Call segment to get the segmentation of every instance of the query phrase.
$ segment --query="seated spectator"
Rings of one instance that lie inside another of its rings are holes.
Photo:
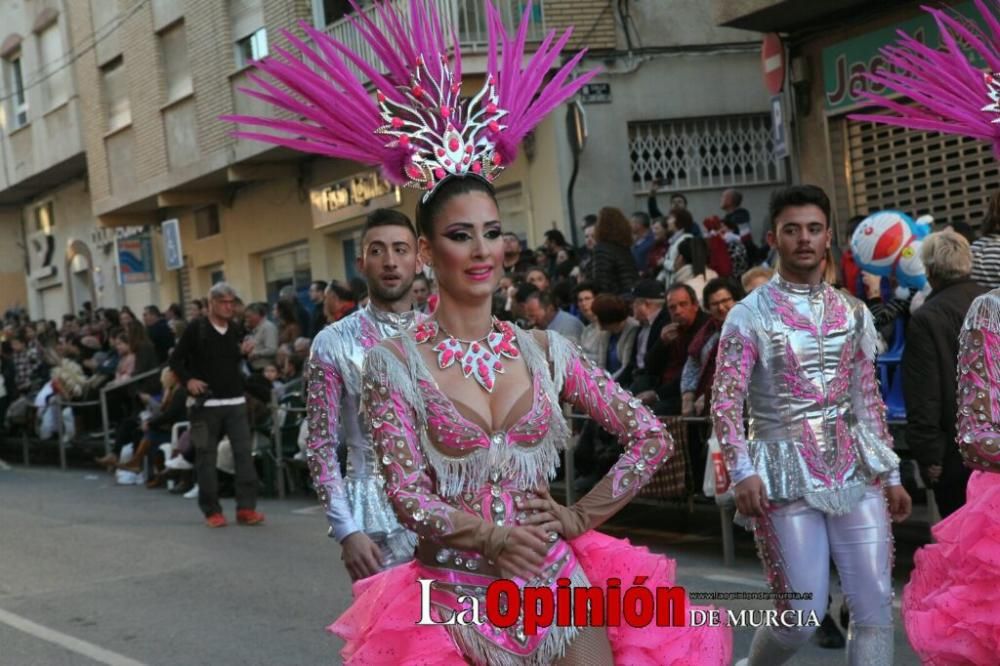
[[[657,218],[651,224],[651,228],[654,238],[654,242],[649,251],[646,265],[640,271],[641,277],[650,278],[655,278],[661,270],[663,261],[669,248],[670,233],[665,219]]]
[[[774,270],[770,268],[762,266],[758,266],[750,269],[741,276],[741,284],[745,293],[748,294],[758,287],[770,281],[774,274]]]
[[[170,350],[174,345],[175,341],[174,335],[166,320],[155,305],[147,305],[143,311],[143,321],[149,338],[153,344],[156,353],[158,364],[165,364]]]
[[[708,320],[708,315],[701,309],[695,291],[689,285],[679,284],[669,288],[666,300],[671,322],[661,329],[659,338],[647,354],[647,369],[659,378],[659,383],[655,390],[644,391],[636,396],[647,405],[652,405],[655,413],[665,415],[681,415],[681,376],[688,357],[688,350],[695,337]]]
[[[279,344],[287,344],[291,345],[297,339],[302,336],[304,330],[300,324],[296,311],[296,305],[292,301],[286,300],[279,300],[274,307],[274,313],[278,329],[278,340]]]
[[[431,294],[431,284],[429,278],[422,274],[418,274],[415,278],[412,285],[412,293],[414,300],[414,308],[418,311],[427,314],[428,299]]]
[[[584,327],[581,321],[572,315],[562,310],[558,309],[551,293],[539,291],[530,285],[526,285],[518,294],[518,301],[522,307],[526,319],[531,327],[541,330],[552,330],[558,332],[575,344],[579,342]]]
[[[719,276],[707,264],[707,248],[704,239],[693,237],[689,237],[679,244],[674,265],[673,284],[688,284],[701,299],[706,284]]]
[[[986,213],[981,224],[981,237],[972,244],[971,248],[973,260],[971,278],[980,284],[991,289],[1000,287],[1000,190],[997,190],[990,198]]]
[[[733,281],[723,278],[717,278],[710,281],[704,288],[703,301],[710,318],[693,339],[688,349],[688,358],[682,371],[681,384],[682,403],[681,412],[683,416],[692,416],[710,413],[711,391],[714,379],[716,358],[721,330],[727,315],[732,308],[743,296],[741,288]]]
[[[259,373],[268,365],[275,363],[275,358],[279,344],[279,332],[277,326],[267,318],[267,305],[258,301],[247,306],[245,314],[246,329],[250,332],[249,340],[243,340],[242,351],[246,356],[252,370]]]
[[[184,321],[184,313],[180,305],[176,303],[171,303],[164,313],[166,319],[168,324],[174,321]]]
[[[264,378],[269,382],[276,399],[280,400],[284,394],[284,382],[282,381],[281,374],[276,364],[272,363],[268,363],[263,369],[262,373]]]
[[[632,356],[629,360],[631,383],[627,385],[634,394],[656,388],[659,378],[647,369],[647,354],[659,338],[662,330],[669,322],[670,316],[665,307],[665,296],[663,283],[652,279],[643,279],[637,283],[631,294],[633,298],[632,306],[633,318],[641,325],[637,334]]]
[[[599,367],[604,368],[604,359],[600,357],[600,350],[608,333],[602,331],[593,312],[592,306],[596,296],[596,288],[590,283],[585,282],[580,284],[575,290],[577,306],[585,325],[581,333],[579,344],[585,357]]]
[[[118,323],[122,328],[127,328],[130,323],[137,321],[137,318],[132,310],[127,306],[123,306],[119,312]]]
[[[638,280],[638,270],[631,252],[632,240],[631,226],[622,212],[618,208],[604,207],[599,213],[594,235],[596,243],[590,268],[589,281],[596,285],[599,293],[620,294],[628,294]]]
[[[598,358],[601,365],[618,383],[626,386],[631,383],[631,376],[627,374],[629,360],[632,356],[640,324],[629,316],[629,309],[623,298],[610,294],[600,294],[594,299],[592,310],[600,328],[608,335],[603,338]]]
[[[281,377],[284,383],[283,391],[283,395],[297,394],[302,395],[304,386],[303,381],[303,370],[306,359],[302,356],[297,354],[292,354],[286,359],[282,370]]]
[[[178,380],[175,373],[168,367],[163,369],[160,378],[163,391],[158,407],[141,422],[142,437],[132,457],[127,463],[119,464],[119,468],[138,474],[147,456],[151,459],[155,476],[147,483],[147,487],[152,488],[162,487],[165,483],[165,465],[167,457],[160,454],[160,445],[171,443],[174,424],[187,420],[187,391]]]
[[[311,339],[307,337],[300,337],[295,340],[292,345],[292,355],[304,361],[308,360],[311,348]]]
[[[633,213],[630,220],[632,233],[633,243],[631,249],[636,266],[641,269],[647,266],[649,253],[655,243],[655,238],[651,228],[651,217],[645,212],[638,211]]]
[[[11,349],[11,359],[14,369],[14,389],[18,395],[24,395],[34,393],[41,385],[39,373],[43,366],[37,346],[31,343],[32,336],[28,332],[28,328],[20,328],[10,341]]]
[[[551,289],[551,283],[549,277],[543,269],[539,268],[532,268],[525,274],[525,282],[533,287],[540,292],[549,292]]]
[[[188,303],[186,307],[186,315],[185,319],[189,322],[204,316],[207,306],[205,299],[194,299]]]

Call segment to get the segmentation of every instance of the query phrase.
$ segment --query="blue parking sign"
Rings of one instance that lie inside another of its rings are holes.
[[[179,221],[176,219],[171,219],[163,222],[162,227],[166,259],[165,263],[168,270],[177,270],[183,267],[184,263],[179,226]]]

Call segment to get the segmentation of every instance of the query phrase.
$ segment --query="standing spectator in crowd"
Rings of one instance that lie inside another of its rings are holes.
[[[603,367],[603,360],[599,356],[602,344],[602,338],[608,335],[601,329],[592,308],[593,303],[597,294],[595,286],[587,281],[576,286],[575,293],[577,307],[585,324],[580,336],[580,346],[584,356],[599,367]]]
[[[355,297],[351,289],[336,280],[332,280],[327,286],[324,303],[324,312],[329,323],[332,323],[341,319],[357,309]]]
[[[953,230],[930,234],[922,243],[921,256],[932,291],[921,308],[915,312],[909,322],[901,366],[903,389],[907,415],[906,442],[919,465],[925,482],[933,489],[942,519],[965,504],[965,493],[970,471],[965,465],[956,443],[956,398],[958,338],[966,314],[974,299],[988,290],[971,279],[972,257],[968,242]]]
[[[741,279],[741,284],[745,293],[748,294],[760,286],[767,283],[773,277],[774,271],[773,269],[761,266],[752,268],[744,273]]]
[[[963,236],[970,245],[971,246],[978,238],[976,231],[969,223],[960,220],[948,224],[944,229],[950,229]]]
[[[669,312],[664,308],[665,300],[664,285],[657,280],[645,279],[638,282],[632,292],[633,301],[632,305],[633,317],[640,325],[632,355],[628,362],[631,367],[631,392],[638,393],[653,389],[657,386],[659,378],[648,371],[647,362],[647,355],[659,338],[662,330],[668,324],[670,317]]]
[[[303,335],[303,330],[296,315],[296,308],[294,302],[285,299],[278,301],[275,305],[275,317],[277,321],[279,346],[286,344],[291,345],[297,339]]]
[[[666,217],[658,205],[656,193],[662,186],[664,182],[660,179],[654,179],[651,184],[651,188],[647,197],[647,207],[648,213],[651,219],[665,219]],[[688,204],[685,194],[680,193],[674,193],[670,198],[670,211],[680,209],[687,210]],[[701,235],[701,230],[696,227],[693,231],[696,235]]]
[[[326,281],[320,280],[315,280],[310,284],[309,291],[309,299],[312,306],[312,310],[310,314],[310,327],[303,333],[312,338],[328,324],[324,311],[324,306],[325,290],[327,285]]]
[[[679,415],[681,411],[681,376],[688,357],[688,350],[696,335],[708,320],[708,316],[701,308],[694,290],[684,283],[671,286],[666,295],[667,306],[670,316],[670,323],[663,327],[657,340],[647,354],[647,370],[659,379],[658,387],[635,395],[643,402],[654,407],[654,413],[666,415]]]
[[[277,326],[267,318],[267,308],[265,304],[260,302],[254,302],[247,307],[245,315],[246,326],[252,336],[243,341],[241,349],[247,357],[251,369],[256,372],[262,372],[267,365],[275,363],[275,359],[279,343],[279,334]]]
[[[41,385],[39,373],[42,367],[42,362],[36,346],[30,343],[26,328],[19,329],[10,341],[11,347],[11,359],[14,369],[14,389],[18,395],[32,393],[34,389]]]
[[[561,250],[566,250],[568,245],[562,232],[556,229],[547,229],[544,234],[544,239],[543,247],[547,262],[541,265],[549,276],[555,276],[556,267],[559,262],[558,255]]]
[[[190,322],[205,315],[206,303],[204,299],[194,299],[188,303],[186,309],[186,319]]]
[[[584,327],[581,321],[572,315],[557,308],[552,292],[538,290],[530,285],[524,285],[518,293],[518,301],[521,305],[523,314],[530,325],[534,328],[541,330],[552,330],[561,334],[572,342],[578,345]]]
[[[207,317],[192,322],[177,345],[170,359],[170,366],[196,402],[188,409],[191,422],[191,438],[197,454],[196,467],[199,491],[198,503],[209,527],[222,527],[227,524],[218,498],[217,451],[220,438],[227,434],[231,444],[236,474],[237,522],[253,526],[264,521],[263,515],[256,511],[257,479],[252,456],[252,446],[243,380],[240,368],[242,358],[240,344],[244,332],[230,322],[236,293],[227,283],[219,282],[209,291],[209,311]]]
[[[663,272],[657,277],[662,278],[666,286],[675,283],[674,276],[678,253],[681,243],[695,235],[694,230],[697,226],[689,212],[685,209],[677,209],[671,211],[667,218],[667,225],[671,232],[668,249],[663,261]]]
[[[664,259],[669,248],[669,244],[670,232],[665,219],[657,218],[651,222],[651,229],[654,238],[654,242],[648,254],[646,263],[644,268],[640,270],[641,277],[650,278],[655,278],[660,271]]]
[[[596,242],[589,280],[597,286],[599,293],[621,294],[630,292],[638,280],[638,270],[631,252],[632,240],[631,226],[622,212],[618,208],[606,207],[599,211],[595,232]]]
[[[530,253],[523,252],[521,242],[517,235],[512,232],[504,232],[503,237],[504,256],[503,260],[504,274],[510,276],[524,272],[535,264],[530,257]]]
[[[613,294],[601,293],[594,299],[592,310],[602,331],[608,334],[600,351],[599,358],[601,365],[620,384],[627,385],[632,382],[629,373],[628,360],[633,356],[636,339],[640,325],[629,315],[627,303],[621,298]]]
[[[700,415],[710,412],[711,391],[714,381],[720,332],[728,314],[733,307],[744,295],[739,285],[727,278],[715,278],[705,286],[703,296],[704,306],[710,316],[709,320],[697,333],[688,349],[688,358],[681,377],[682,407],[681,413],[685,416]]]
[[[722,194],[720,204],[721,209],[725,212],[724,222],[727,227],[737,228],[751,263],[756,263],[762,260],[761,253],[753,238],[750,212],[742,207],[743,194],[735,189],[726,189]]]
[[[646,213],[638,211],[632,214],[630,222],[631,226],[633,240],[633,244],[631,249],[636,266],[641,270],[646,269],[649,254],[655,242],[655,238],[651,229],[651,217]]]
[[[175,342],[174,335],[166,320],[155,305],[147,305],[143,311],[143,319],[148,337],[152,342],[156,352],[158,364],[166,363],[169,352]]]
[[[582,281],[587,280],[591,272],[590,268],[593,260],[593,252],[596,242],[594,236],[597,220],[597,215],[589,214],[584,217],[583,232],[584,246],[578,250],[579,264],[580,273],[578,279]]]
[[[722,232],[723,226],[721,220],[716,216],[711,216],[703,221],[702,225],[705,230],[704,240],[706,244],[707,256],[707,265],[721,277],[730,277],[733,271],[732,261],[730,252]]]
[[[540,268],[532,268],[527,273],[525,277],[525,283],[541,292],[551,292],[551,283],[548,276],[544,270]]]
[[[707,265],[707,246],[703,238],[691,237],[680,243],[674,265],[673,284],[687,284],[693,288],[697,295],[701,298],[705,287],[708,282],[718,277],[717,273]]]
[[[428,314],[428,300],[431,294],[431,286],[429,278],[421,273],[416,276],[413,283],[412,290],[413,300],[415,309],[424,314]]]
[[[723,222],[721,232],[726,245],[732,267],[731,277],[736,280],[740,280],[742,276],[751,266],[752,261],[742,240],[739,233],[737,224],[731,221],[729,223]]]
[[[354,309],[365,308],[369,302],[369,296],[368,285],[365,279],[360,276],[356,276],[349,279],[349,288],[354,297],[355,305]]]
[[[170,324],[175,321],[184,321],[184,313],[180,305],[176,303],[171,303],[166,310],[164,314],[168,324]]]
[[[287,285],[279,290],[278,306],[283,302],[288,304],[289,310],[292,317],[288,322],[297,324],[297,335],[291,338],[290,342],[301,335],[307,335],[311,329],[312,321],[311,315],[302,304],[299,300],[297,292],[293,285]],[[283,330],[279,320],[279,331]],[[280,319],[277,313],[276,311],[276,319]]]
[[[973,243],[971,248],[973,261],[971,276],[973,280],[990,289],[1000,287],[1000,189],[990,197],[987,211],[981,225],[981,237]]]

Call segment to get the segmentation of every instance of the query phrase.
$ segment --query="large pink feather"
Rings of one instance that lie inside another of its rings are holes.
[[[961,45],[977,54],[992,72],[1000,73],[1000,0],[975,0],[975,7],[985,28],[950,9],[924,8],[935,20],[941,35],[941,50],[930,48],[903,32],[897,44],[883,48],[882,53],[889,66],[866,76],[870,81],[884,87],[902,99],[896,100],[887,95],[865,92],[862,96],[875,106],[887,110],[886,114],[867,113],[851,114],[852,119],[898,126],[914,129],[967,136],[991,142],[996,155],[1000,159],[1000,124],[995,113],[983,108],[991,103],[984,73],[971,63]]]

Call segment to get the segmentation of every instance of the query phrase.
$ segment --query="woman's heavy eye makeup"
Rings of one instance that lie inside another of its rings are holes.
[[[450,240],[458,242],[463,242],[472,239],[475,226],[470,223],[458,223],[451,226],[444,231],[442,235]],[[495,240],[501,237],[503,232],[499,221],[491,221],[484,224],[485,230],[482,235],[488,240]]]

